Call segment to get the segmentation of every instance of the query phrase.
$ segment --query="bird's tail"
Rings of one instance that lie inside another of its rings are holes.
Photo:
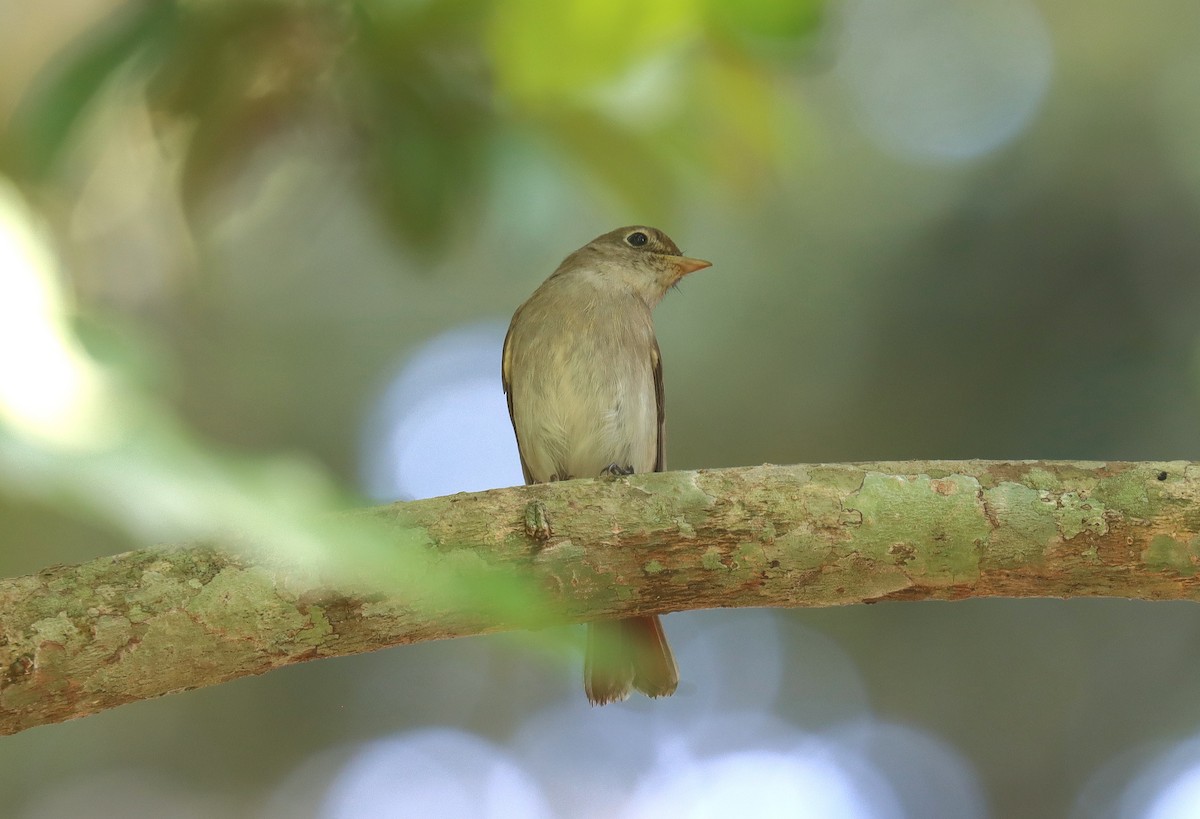
[[[658,615],[589,623],[584,674],[586,695],[593,706],[626,699],[633,687],[651,697],[670,696],[678,685],[678,670]]]

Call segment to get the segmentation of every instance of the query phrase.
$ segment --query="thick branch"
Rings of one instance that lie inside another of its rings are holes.
[[[533,578],[563,621],[715,607],[825,606],[888,600],[952,599],[987,596],[1116,596],[1151,600],[1200,598],[1200,463],[988,462],[978,461],[763,467],[644,475],[616,481],[577,481],[463,494],[364,511],[410,536],[417,526],[439,565]],[[89,714],[120,704],[260,673],[290,663],[426,640],[521,627],[520,606],[490,606],[486,617],[469,604],[365,593],[333,585],[312,568],[289,566],[249,553],[192,547],[137,551],[0,582],[0,734]],[[525,534],[527,504],[542,501],[554,531],[544,544]]]

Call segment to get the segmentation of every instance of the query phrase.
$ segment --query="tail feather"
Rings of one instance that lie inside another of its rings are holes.
[[[590,702],[595,706],[626,699],[630,693],[634,676],[633,661],[625,646],[623,621],[603,621],[588,624],[584,673],[585,691]]]
[[[678,684],[678,670],[659,617],[653,616],[623,620],[635,655],[633,687],[653,698],[668,696],[674,693]]]
[[[589,624],[585,668],[585,690],[591,704],[598,705],[627,699],[633,687],[651,697],[667,696],[675,692],[678,682],[678,670],[658,616],[647,616]]]

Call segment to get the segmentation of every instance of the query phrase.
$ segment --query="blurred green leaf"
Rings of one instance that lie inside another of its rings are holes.
[[[477,52],[481,36],[486,28],[489,0],[356,0],[353,10],[359,30],[368,37],[371,47],[381,46],[387,48],[395,59],[402,61],[406,56],[419,52],[428,55],[468,49]]]
[[[90,33],[62,54],[43,71],[14,114],[0,159],[14,177],[39,183],[51,171],[67,146],[80,117],[100,90],[118,70],[140,52],[164,43],[176,22],[176,5],[168,0],[148,0],[124,6],[95,31]]]
[[[761,56],[793,56],[805,46],[822,21],[825,5],[823,0],[705,0],[704,9],[710,28],[749,52]]]
[[[743,190],[771,179],[771,164],[784,155],[778,89],[757,55],[774,55],[804,41],[821,17],[822,1],[672,0],[647,5],[630,0],[505,0],[350,0],[336,4],[322,0],[178,0],[130,6],[71,52],[70,63],[30,96],[17,122],[14,155],[40,176],[63,150],[83,108],[112,73],[151,43],[157,47],[146,86],[148,102],[177,156],[182,200],[189,213],[234,177],[253,153],[283,132],[314,121],[350,131],[367,191],[388,228],[409,248],[427,251],[442,247],[453,232],[475,222],[497,131],[507,123],[538,130],[634,209],[666,219],[684,168],[690,163]]]
[[[189,6],[180,16],[172,47],[148,87],[148,97],[157,112],[189,126],[181,183],[184,203],[194,209],[212,190],[222,184],[260,144],[306,112],[323,89],[322,80],[346,39],[345,16],[326,3],[283,3],[272,0],[237,3],[213,3]]]
[[[478,0],[456,0],[423,4],[375,2],[358,4],[358,35],[347,49],[345,97],[348,115],[365,137],[364,171],[369,191],[384,213],[386,223],[412,248],[428,251],[443,244],[453,227],[468,220],[479,197],[494,115],[487,90],[486,68],[477,54],[481,4]]]
[[[536,0],[509,0],[498,5],[492,20],[489,42],[500,89],[514,99],[527,103],[545,103],[579,94],[616,78],[643,60],[685,43],[699,32],[699,18],[695,0],[667,0],[648,4],[635,0],[566,0],[552,4]]]
[[[88,355],[101,367],[116,377],[130,389],[159,395],[170,394],[177,385],[177,363],[170,360],[165,347],[145,326],[94,312],[84,312],[69,315],[70,329]]]
[[[771,77],[743,57],[709,60],[693,74],[693,103],[688,107],[696,121],[688,131],[694,135],[689,138],[699,145],[699,165],[726,185],[737,190],[748,190],[770,182],[784,156],[794,151],[796,129],[791,127],[789,106],[782,104]]]
[[[657,152],[653,141],[646,139],[603,116],[585,109],[569,109],[561,107],[556,117],[544,116],[538,122],[572,157],[590,171],[599,186],[606,186],[621,197],[628,206],[650,220],[669,223],[677,186],[674,170],[667,158]]]
[[[473,157],[470,145],[445,135],[431,114],[414,105],[377,123],[366,169],[370,190],[387,217],[388,224],[416,248],[427,249],[440,245],[456,220],[459,205],[468,203],[465,193],[477,180],[477,162]]]

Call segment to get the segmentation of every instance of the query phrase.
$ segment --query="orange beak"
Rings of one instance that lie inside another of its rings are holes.
[[[712,263],[708,261],[694,258],[684,257],[679,257],[673,260],[680,277],[699,270],[710,267]]]

